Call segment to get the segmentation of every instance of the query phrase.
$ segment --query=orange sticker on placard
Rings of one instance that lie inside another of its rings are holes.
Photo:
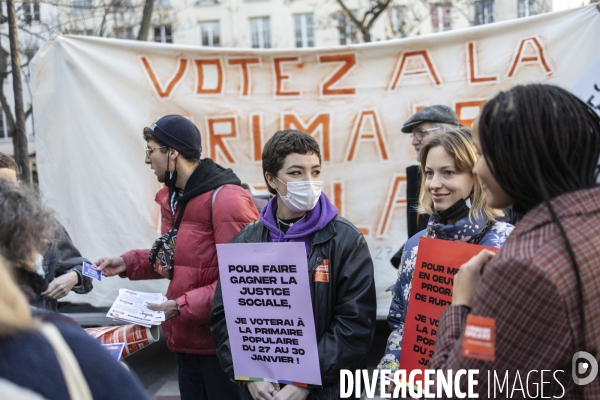
[[[326,259],[315,269],[314,276],[314,282],[319,282],[328,283],[329,281],[329,261],[330,260]]]
[[[468,315],[466,321],[463,337],[462,348],[462,356],[487,361],[495,361],[495,320],[491,318],[480,317],[472,315]]]

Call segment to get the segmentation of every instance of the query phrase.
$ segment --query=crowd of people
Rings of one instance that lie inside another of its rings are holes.
[[[167,302],[148,307],[165,312],[166,321],[162,325],[170,351],[175,352],[181,399],[340,399],[340,370],[364,369],[375,330],[376,300],[373,263],[365,237],[351,222],[338,215],[338,210],[322,191],[322,166],[319,144],[312,136],[294,129],[276,132],[265,144],[262,155],[263,178],[272,197],[261,212],[235,173],[202,156],[201,134],[192,122],[179,115],[166,115],[142,131],[147,144],[145,161],[164,185],[155,196],[161,211],[161,236],[146,249],[98,259],[94,263],[101,274],[134,280],[168,278]],[[513,382],[516,375],[539,370],[566,371],[553,380],[525,382],[524,386],[539,385],[545,395],[571,399],[600,398],[600,379],[581,386],[571,376],[574,353],[585,352],[596,358],[600,331],[600,279],[594,270],[600,263],[600,184],[600,118],[590,107],[563,88],[534,83],[504,91],[488,101],[471,128],[461,126],[452,109],[441,105],[426,107],[406,121],[401,132],[410,133],[419,166],[407,169],[407,214],[409,238],[390,262],[399,269],[388,316],[391,333],[377,369],[395,371],[399,368],[406,319],[420,237],[424,237],[500,248],[495,254],[485,249],[462,266],[453,281],[452,302],[441,315],[430,370],[479,369],[478,395],[486,399],[491,370]],[[70,292],[85,293],[92,289],[89,278],[82,275],[83,258],[63,228],[33,189],[18,181],[18,168],[9,156],[0,155],[0,394],[12,399],[143,399],[148,397],[137,379],[68,318],[55,313],[58,300]],[[305,244],[322,386],[309,389],[303,385],[236,381],[219,274],[216,244],[229,243],[295,242]],[[484,317],[495,322],[495,359],[486,361],[465,355],[461,344],[468,316]],[[316,269],[324,260],[328,260],[328,280],[317,279]],[[459,383],[466,391],[466,378]]]

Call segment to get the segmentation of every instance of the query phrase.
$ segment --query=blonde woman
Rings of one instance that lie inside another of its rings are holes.
[[[502,216],[502,211],[488,207],[481,181],[471,172],[477,160],[477,153],[469,128],[458,128],[440,133],[421,148],[420,168],[423,177],[419,200],[419,213],[431,215],[426,229],[411,237],[405,244],[398,276],[388,317],[388,322],[392,331],[389,337],[383,358],[377,367],[381,369],[390,369],[393,373],[399,368],[402,340],[415,263],[417,256],[419,239],[423,236],[445,240],[458,241],[494,247],[501,247],[513,227],[509,223],[499,222],[495,219]]]
[[[0,180],[0,278],[0,398],[21,399],[45,398],[50,400],[123,399],[149,399],[137,380],[93,339],[77,326],[70,323],[60,322],[53,324],[44,324],[32,318],[30,308],[23,293],[16,284],[13,276],[18,275],[21,282],[25,280],[30,283],[36,280],[31,277],[36,275],[35,256],[50,235],[48,222],[52,221],[51,215],[41,204],[38,197],[29,189],[13,185],[4,179]]]

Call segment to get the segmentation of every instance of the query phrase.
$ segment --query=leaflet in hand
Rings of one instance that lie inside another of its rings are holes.
[[[90,277],[99,281],[103,280],[102,279],[102,274],[101,272],[97,270],[97,267],[93,265],[86,262],[83,262],[82,271],[82,275]]]
[[[117,320],[149,327],[153,325],[159,325],[165,321],[165,316],[163,311],[154,311],[147,308],[147,304],[160,304],[168,300],[160,293],[152,293],[140,292],[128,289],[119,289],[119,295],[107,313],[107,317]]]

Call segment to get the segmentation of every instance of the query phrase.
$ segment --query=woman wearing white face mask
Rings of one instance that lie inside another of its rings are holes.
[[[366,357],[374,333],[376,313],[376,299],[372,260],[364,237],[351,223],[337,215],[338,211],[322,191],[320,150],[317,142],[311,135],[294,130],[279,131],[266,143],[263,152],[263,173],[270,192],[275,195],[263,210],[259,221],[249,225],[236,236],[232,242],[303,242],[306,248],[321,372],[323,387],[311,390],[289,384],[278,390],[270,382],[250,382],[245,387],[245,397],[249,399],[321,399],[340,398],[340,369],[354,370],[366,367]],[[211,331],[217,347],[217,354],[225,371],[233,378],[233,365],[229,345],[220,284],[216,290],[211,319]]]

